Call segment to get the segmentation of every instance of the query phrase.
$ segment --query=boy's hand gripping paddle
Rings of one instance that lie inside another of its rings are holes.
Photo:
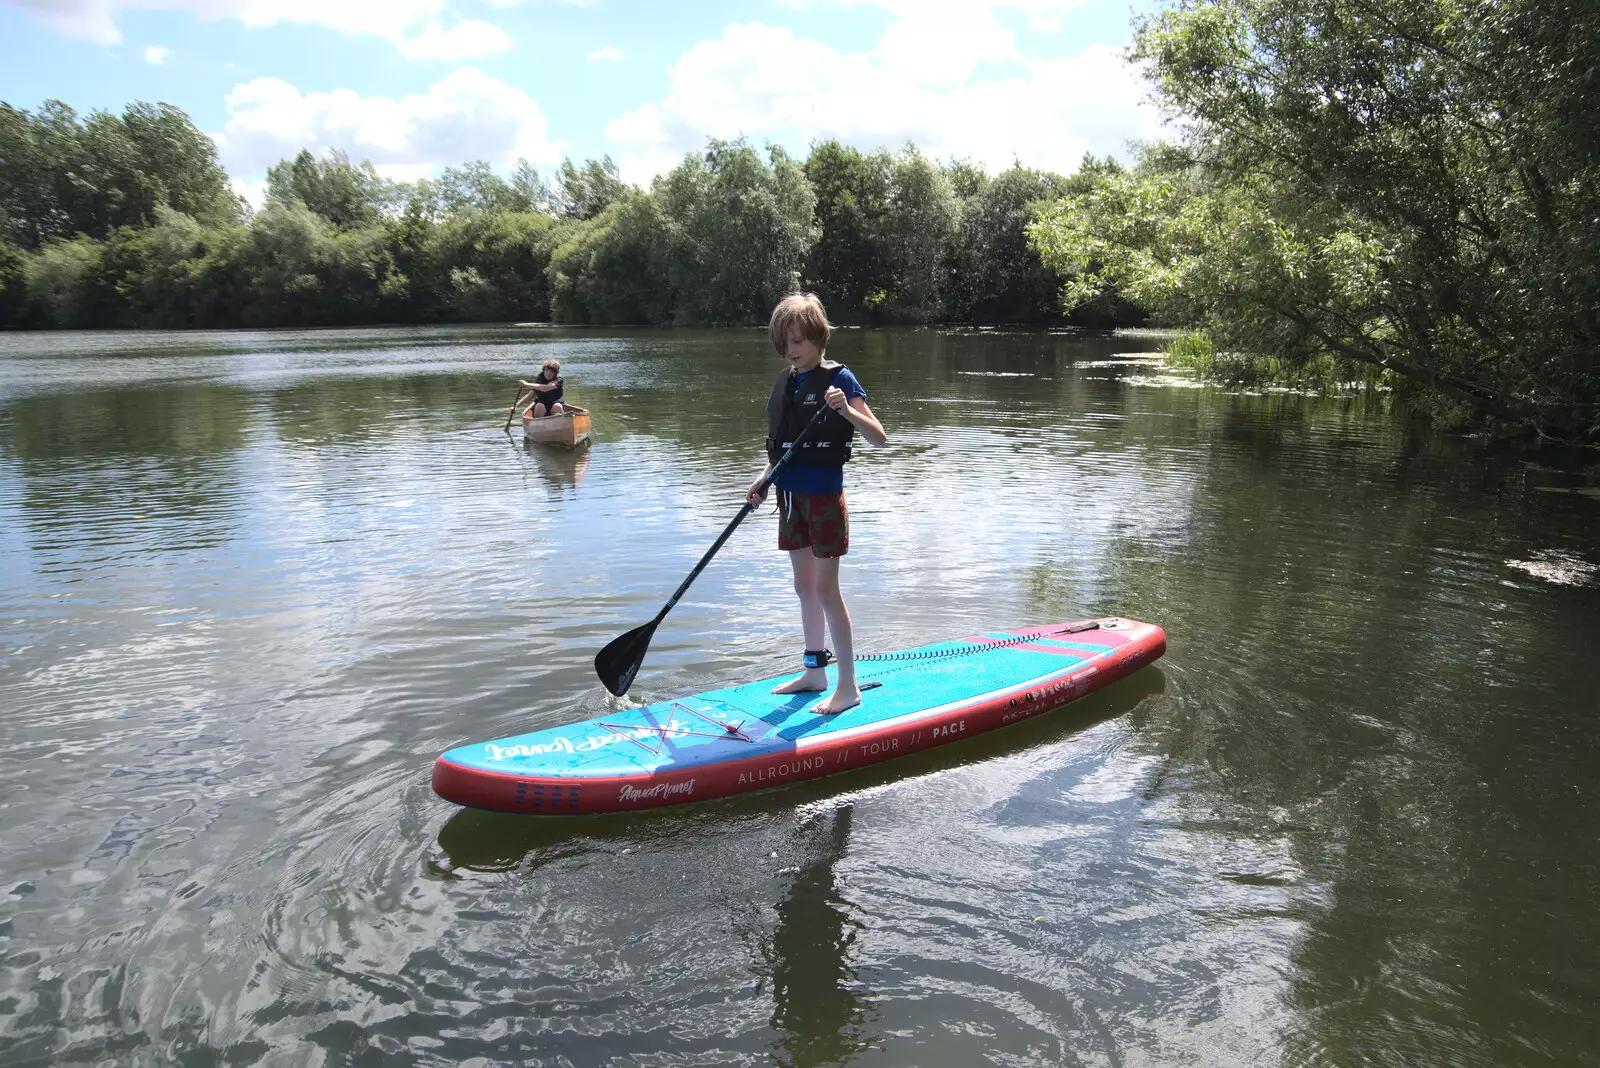
[[[594,663],[598,675],[606,689],[615,696],[622,696],[627,692],[641,666],[650,641],[657,627],[738,526],[757,506],[747,501],[707,551],[653,620],[624,634],[610,642],[596,655]],[[777,474],[789,461],[798,445],[832,409],[824,405],[810,420],[760,485],[763,492],[771,485]]]

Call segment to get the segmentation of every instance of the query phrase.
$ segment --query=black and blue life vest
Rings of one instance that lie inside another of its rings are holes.
[[[774,384],[767,406],[769,429],[765,449],[770,463],[778,462],[819,409],[825,407],[824,395],[845,365],[825,360],[798,385],[798,371],[791,367],[779,374]],[[837,413],[824,417],[799,444],[790,463],[809,466],[842,467],[851,457],[855,428],[850,421]]]
[[[535,391],[535,402],[544,403],[547,409],[554,404],[562,400],[564,383],[563,377],[559,375],[552,381],[556,388],[549,391]],[[542,370],[539,376],[534,380],[542,384],[551,384],[551,380],[544,377]]]

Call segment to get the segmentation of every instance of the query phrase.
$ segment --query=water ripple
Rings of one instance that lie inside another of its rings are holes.
[[[1587,1063],[1595,977],[1570,950],[1592,932],[1592,682],[1594,533],[1586,496],[1528,484],[1527,465],[1415,429],[1361,400],[1166,388],[1149,361],[1160,340],[1008,331],[842,331],[831,347],[867,384],[893,443],[850,464],[853,547],[842,571],[863,653],[1028,622],[1118,613],[1162,622],[1172,647],[1163,663],[1042,721],[818,782],[661,812],[563,822],[454,810],[428,790],[430,761],[446,747],[600,714],[619,705],[593,677],[593,651],[655,613],[735,512],[761,463],[762,405],[774,366],[761,333],[447,329],[15,336],[0,367],[0,835],[0,1061],[43,1063],[772,1064]],[[803,644],[771,513],[748,518],[658,632],[629,702],[674,696],[792,669]],[[555,352],[597,420],[593,446],[568,454],[501,433],[512,380]],[[1540,465],[1541,482],[1586,478]]]

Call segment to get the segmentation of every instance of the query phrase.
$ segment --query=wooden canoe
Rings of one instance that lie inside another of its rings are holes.
[[[588,440],[591,429],[590,413],[586,409],[566,405],[564,414],[535,417],[524,412],[522,422],[525,439],[571,448]]]

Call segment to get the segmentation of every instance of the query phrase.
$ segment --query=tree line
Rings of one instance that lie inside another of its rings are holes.
[[[805,160],[740,141],[714,141],[642,190],[622,181],[612,160],[564,161],[548,181],[524,162],[507,177],[478,161],[411,184],[384,180],[369,163],[305,151],[268,169],[264,206],[254,211],[232,194],[210,140],[176,107],[135,103],[120,116],[97,112],[83,119],[57,101],[32,112],[0,104],[0,327],[239,327],[555,319],[567,323],[676,325],[762,322],[778,298],[800,286],[820,292],[835,319],[846,323],[1061,322],[1063,278],[1029,242],[1025,227],[1044,206],[1117,164],[1088,157],[1079,177],[1017,167],[993,176],[965,162],[938,164],[912,147],[866,153],[831,140],[815,145]],[[1139,321],[1139,311],[1108,296],[1077,311],[1073,320],[1088,325]]]

